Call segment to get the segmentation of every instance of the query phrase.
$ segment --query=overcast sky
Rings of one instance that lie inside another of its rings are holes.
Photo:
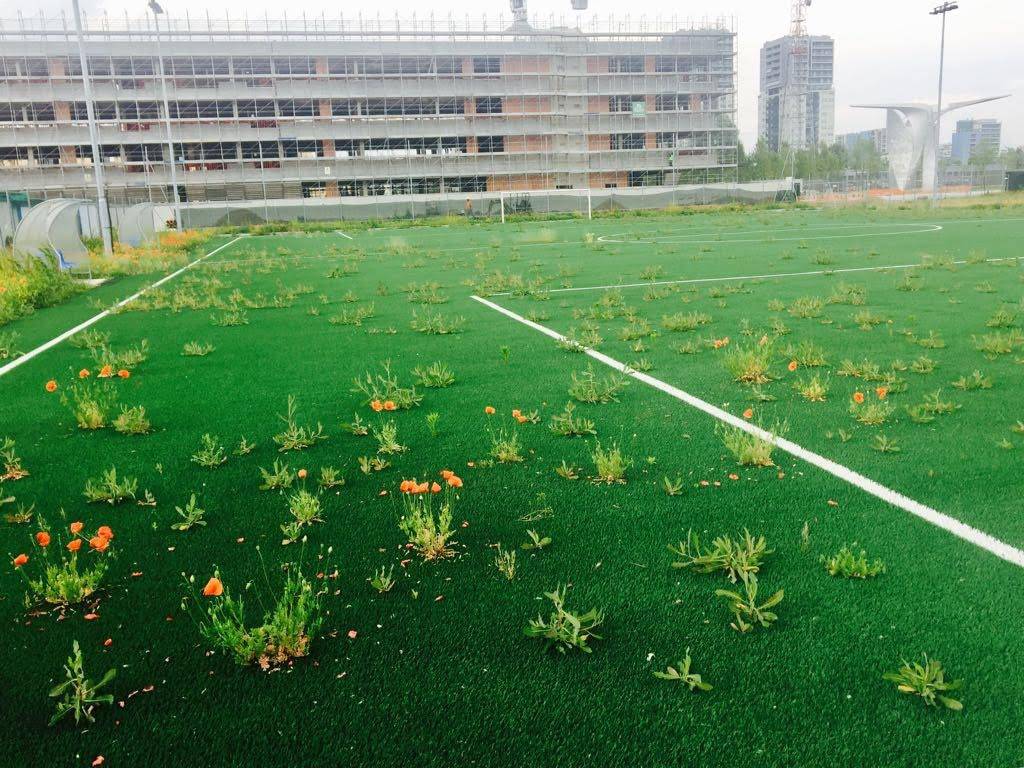
[[[853,103],[892,101],[936,101],[940,21],[927,12],[941,0],[815,0],[809,11],[810,33],[830,35],[836,40],[836,133],[883,126],[885,112],[851,109]],[[1003,121],[1003,146],[1024,145],[1024,45],[1020,39],[1024,24],[1024,0],[960,0],[960,9],[948,15],[944,102],[1008,93],[1010,99],[966,109],[945,119],[942,141],[948,141],[955,117],[993,117]],[[755,138],[760,44],[788,32],[790,0],[637,0],[627,3],[592,0],[584,18],[615,16],[654,17],[725,15],[734,17],[738,33],[739,93],[738,112],[742,138],[749,146]],[[279,17],[285,7],[289,16],[305,13],[337,15],[343,7],[346,16],[359,14],[443,15],[508,16],[508,0],[348,0],[331,4],[309,0],[213,0],[160,0],[170,15],[243,15]],[[17,12],[57,14],[70,7],[70,0],[0,0],[0,17],[13,17]],[[143,14],[146,0],[80,0],[83,11]],[[569,20],[575,18],[568,0],[528,0],[529,13]]]

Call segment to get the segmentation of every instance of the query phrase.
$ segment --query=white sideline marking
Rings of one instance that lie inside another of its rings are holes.
[[[907,269],[928,266],[921,262],[907,264],[829,269],[808,271],[738,276],[732,276],[639,282],[563,288],[548,289],[546,293],[577,292],[678,284],[711,283],[746,280],[781,279],[779,278],[862,272]],[[999,257],[984,260],[976,263],[990,263],[1017,260],[1021,257]],[[971,263],[967,260],[954,260],[943,264],[961,265]],[[491,296],[509,296],[512,292],[495,292]]]
[[[590,357],[620,372],[657,389],[723,422],[771,443],[780,449],[880,499],[936,526],[1019,567],[1024,567],[1024,551],[1005,543],[986,533],[910,498],[827,458],[771,433],[699,398],[651,376],[638,371],[596,350],[584,347],[584,352]],[[556,331],[527,319],[486,299],[473,295],[472,299],[498,312],[558,341],[566,341],[566,337]]]
[[[354,238],[344,232],[339,230],[335,230],[335,233],[344,237],[350,240],[354,240]]]
[[[674,234],[653,235],[648,239],[617,239],[630,232],[599,236],[597,240],[604,243],[615,244],[694,244],[717,243],[725,244],[740,243],[783,242],[814,240],[893,236],[936,232],[942,230],[943,226],[935,223],[917,222],[900,223],[872,222],[850,224],[830,224],[810,226],[801,225],[781,228],[754,230],[709,231]],[[807,235],[796,237],[777,238],[773,237],[761,238],[728,239],[723,240],[721,236],[783,233],[788,232],[812,232],[816,230],[827,230],[857,228],[866,227],[918,227],[918,229],[883,232],[875,231],[849,234],[819,235]],[[712,239],[698,240],[692,238],[713,236]]]
[[[134,294],[120,301],[110,309],[105,310],[30,351],[16,358],[10,362],[0,367],[0,378],[14,369],[81,331],[91,326],[111,314],[111,309],[117,309],[135,300],[147,292],[169,281],[213,255],[233,244],[247,235],[243,234],[160,279],[150,285],[143,288]]]

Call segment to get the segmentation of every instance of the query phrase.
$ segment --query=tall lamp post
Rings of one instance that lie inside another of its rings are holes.
[[[179,195],[176,172],[176,164],[174,152],[169,105],[164,67],[161,51],[161,41],[159,27],[159,15],[165,12],[156,0],[149,0],[148,6],[153,15],[156,34],[156,50],[164,113],[164,117],[172,194],[172,204],[177,232],[182,230],[182,222]]]
[[[77,37],[79,55],[91,148],[95,184],[97,191],[97,206],[104,252],[108,257],[113,251],[112,246],[111,225],[105,190],[105,182],[97,128],[87,58],[84,48],[84,37],[78,0],[72,0],[73,14]]]
[[[942,100],[944,57],[944,47],[946,23],[946,14],[958,8],[958,3],[947,1],[930,11],[930,15],[940,15],[942,19],[940,46],[940,63],[938,83],[938,101],[935,122],[935,163],[933,189],[933,197],[938,198],[941,183],[939,178],[940,162],[940,150],[941,134],[940,129],[942,110]]]

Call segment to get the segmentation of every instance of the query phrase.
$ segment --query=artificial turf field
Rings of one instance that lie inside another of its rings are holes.
[[[283,297],[279,308],[249,309],[245,326],[215,326],[220,309],[123,311],[98,323],[116,348],[149,339],[150,355],[118,388],[121,403],[146,406],[155,431],[144,437],[81,431],[44,383],[53,377],[64,387],[90,358],[64,342],[0,377],[0,436],[12,436],[30,475],[3,488],[45,515],[113,526],[115,558],[94,611],[99,619],[25,611],[23,579],[10,566],[0,572],[4,765],[84,765],[103,754],[107,765],[426,765],[1019,766],[1024,759],[1022,568],[777,449],[774,468],[741,467],[725,448],[715,419],[635,379],[613,403],[576,408],[594,422],[602,445],[617,443],[633,463],[622,486],[590,483],[592,439],[557,437],[546,425],[566,404],[572,375],[591,365],[601,378],[612,370],[470,297],[475,294],[559,333],[597,333],[601,352],[738,416],[744,412],[798,444],[1016,548],[1024,546],[1024,437],[1013,429],[1024,414],[1024,348],[1012,341],[1024,312],[1020,209],[788,210],[391,229],[242,238],[159,290],[166,296]],[[181,605],[187,573],[202,582],[216,569],[235,590],[261,575],[258,545],[270,571],[299,556],[299,545],[281,546],[285,497],[259,490],[259,471],[280,457],[313,473],[325,465],[343,468],[347,484],[324,494],[324,521],[309,528],[306,553],[330,545],[340,573],[322,638],[290,668],[268,674],[210,653]],[[671,568],[673,545],[691,529],[709,537],[745,529],[764,535],[773,551],[759,574],[764,592],[786,590],[775,626],[740,635],[714,591],[725,579]],[[443,360],[458,378],[448,389],[425,389],[422,406],[390,415],[407,450],[381,472],[361,473],[356,458],[374,453],[374,443],[341,428],[355,415],[379,423],[351,382],[387,362],[406,385],[415,366]],[[446,466],[461,473],[456,559],[406,564],[396,496],[402,478],[434,476]],[[52,687],[75,638],[94,677],[115,665],[114,703],[88,728],[48,727]],[[528,620],[550,608],[541,594],[568,582],[570,609],[605,608],[606,620],[592,654],[556,655],[522,634]],[[881,677],[926,653],[964,681],[962,712],[929,708]],[[862,426],[849,412],[855,390],[873,397],[875,384],[839,374],[844,360],[890,371],[892,414],[883,426]],[[93,293],[12,324],[25,351],[95,314]],[[158,506],[86,505],[82,487],[112,465],[153,493]],[[722,362],[729,349],[771,338],[773,380],[755,390],[732,380]],[[280,455],[272,441],[290,394],[297,399],[300,423],[321,421],[329,438],[309,451]],[[817,559],[846,544],[885,560],[886,574],[865,581],[831,578]],[[205,432],[231,447],[244,435],[258,448],[211,471],[189,461]],[[519,546],[530,527],[553,539],[542,553],[520,552],[514,581],[497,573],[493,545]],[[686,647],[712,692],[695,693],[652,675],[681,658]],[[491,431],[517,429],[527,460],[490,466]],[[411,330],[413,314],[465,318],[460,333],[439,336]],[[192,492],[207,511],[208,526],[184,532],[169,529]],[[907,412],[937,390],[957,409],[919,424]],[[0,526],[3,552],[30,551],[33,525]],[[824,403],[806,401],[791,384],[816,374],[830,386]],[[702,312],[709,320],[692,332],[665,330],[664,316]],[[366,581],[377,568],[394,564],[398,584],[381,596]],[[992,332],[1011,337],[1010,352],[989,357],[975,347]],[[447,302],[412,304],[408,287],[432,283]],[[824,366],[786,368],[800,346],[825,357]],[[99,288],[104,305],[139,288],[136,279]],[[992,387],[962,392],[951,383],[978,370]],[[374,315],[356,326],[330,322],[370,304]],[[190,340],[216,346],[206,358],[181,356]],[[511,409],[539,412],[540,424],[514,425]],[[684,479],[682,494],[670,497],[660,486],[664,476]],[[581,469],[575,482],[553,472],[564,461]],[[851,318],[863,310],[874,316],[868,331]],[[441,414],[436,438],[427,429],[429,412]],[[876,450],[880,433],[900,451]],[[1001,308],[1009,324],[987,325]]]

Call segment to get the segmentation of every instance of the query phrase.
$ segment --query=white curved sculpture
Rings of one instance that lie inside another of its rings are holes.
[[[88,250],[82,239],[82,222],[80,215],[84,208],[87,215],[91,207],[93,217],[96,212],[95,203],[87,200],[58,198],[44,201],[32,207],[19,224],[14,237],[12,248],[15,254],[23,254],[39,258],[43,257],[45,250],[51,250],[58,256],[61,268],[72,269],[81,265],[88,259]]]
[[[887,141],[889,162],[896,186],[904,191],[920,163],[922,172],[922,188],[926,190],[936,190],[937,180],[935,176],[936,160],[936,122],[938,118],[935,107],[931,105],[915,103],[877,104],[851,105],[856,108],[887,109]],[[942,109],[942,115],[961,108],[1008,97],[1002,95],[953,103]]]

